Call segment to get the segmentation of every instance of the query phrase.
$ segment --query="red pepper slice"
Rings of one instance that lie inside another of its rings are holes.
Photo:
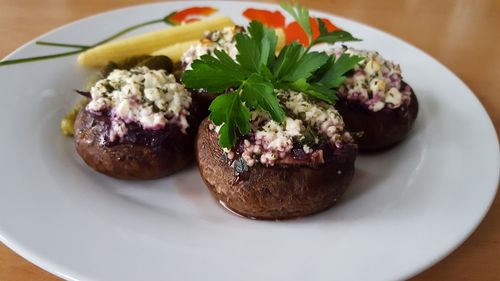
[[[295,21],[286,26],[285,30],[286,40],[287,44],[294,41],[298,41],[305,46],[309,45],[308,44],[308,40],[307,36],[305,32],[299,24]],[[313,32],[313,40],[319,36],[319,27],[316,18],[310,17],[310,22],[311,28]],[[326,27],[329,32],[336,30],[341,30],[336,26],[329,20],[325,18],[320,19],[324,22]]]
[[[173,12],[166,17],[165,21],[173,25],[178,25],[182,23],[186,23],[196,21],[200,20],[199,19],[192,16],[208,16],[218,11],[217,9],[210,7],[192,7],[181,10]]]
[[[247,18],[249,20],[256,20],[272,28],[283,28],[285,25],[285,18],[281,12],[277,11],[272,12],[272,11],[263,10],[259,9],[252,8],[248,8],[243,12],[243,16]]]

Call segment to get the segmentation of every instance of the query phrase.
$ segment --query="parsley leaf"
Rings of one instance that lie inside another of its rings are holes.
[[[319,80],[319,82],[330,88],[334,88],[338,87],[344,82],[345,78],[343,75],[352,69],[360,62],[363,60],[363,57],[353,55],[349,56],[350,55],[343,53],[335,62],[334,55],[331,64],[329,68],[322,76]]]
[[[328,61],[329,57],[323,52],[309,52],[303,54],[301,58],[294,64],[292,69],[289,72],[282,80],[292,82],[294,81],[305,78],[305,79],[309,78],[312,74]]]
[[[264,110],[270,113],[272,119],[279,122],[283,122],[285,119],[285,114],[281,106],[277,97],[274,93],[274,85],[259,75],[253,73],[249,78],[243,85],[241,98],[245,103],[254,108],[259,107]]]
[[[283,9],[287,11],[297,22],[302,28],[305,32],[308,38],[308,42],[312,42],[313,33],[310,24],[309,17],[309,13],[308,9],[300,5],[295,6],[295,7],[289,3],[283,2],[280,5]]]
[[[304,47],[300,44],[296,42],[292,42],[284,47],[281,51],[279,55],[272,68],[272,70],[276,79],[279,80],[283,79],[294,67],[294,65],[298,62],[305,51]]]
[[[343,30],[335,30],[331,32],[328,31],[324,22],[320,18],[316,18],[317,21],[320,34],[319,35],[311,44],[312,45],[318,44],[321,43],[326,43],[333,44],[338,42],[357,41],[361,41],[360,39],[356,38],[350,34],[350,33]]]
[[[192,88],[204,88],[209,92],[218,93],[222,92],[229,88],[239,86],[244,81],[246,72],[224,52],[216,50],[214,53],[217,57],[213,57],[209,55],[204,55],[198,60],[194,61],[191,65],[192,69],[185,71],[182,80],[185,85]]]
[[[300,79],[288,85],[288,88],[296,91],[303,92],[313,97],[326,102],[330,104],[334,104],[336,100],[336,91],[327,87],[318,82],[309,82],[304,79]]]
[[[241,102],[239,94],[233,92],[217,96],[215,100],[211,104],[209,108],[211,112],[209,117],[212,122],[217,125],[222,125],[219,131],[220,138],[219,143],[222,147],[231,148],[236,144],[236,134],[237,128],[243,134],[250,132],[250,110]]]
[[[248,33],[252,35],[252,40],[257,42],[261,52],[260,59],[260,65],[264,65],[269,64],[273,62],[275,58],[275,54],[278,38],[274,30],[267,28],[261,23],[257,21],[252,21],[249,25],[248,29]]]
[[[308,90],[307,88],[304,92],[314,97],[324,101],[330,104],[335,104],[335,102],[337,98],[336,94],[336,90],[333,89],[327,86],[317,82],[315,83],[309,84]]]
[[[235,38],[236,40],[236,47],[238,51],[237,60],[242,67],[253,72],[259,72],[262,65],[266,65],[274,59],[277,42],[278,39],[274,31],[267,28],[261,23],[257,21],[252,21],[249,26],[248,33],[238,33]]]
[[[252,72],[258,72],[260,65],[260,52],[259,48],[257,44],[251,37],[246,34],[242,33],[238,33],[235,37],[236,41],[236,47],[238,51],[236,58],[240,65],[245,69]]]

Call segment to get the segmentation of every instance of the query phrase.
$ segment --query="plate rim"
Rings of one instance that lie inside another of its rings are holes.
[[[181,1],[177,0],[175,1],[164,1],[136,4],[103,11],[71,21],[39,35],[23,44],[1,59],[2,61],[12,57],[41,38],[48,36],[73,25],[115,12],[121,12],[147,6],[175,4],[181,4],[186,6],[193,5],[198,5],[202,3],[210,3],[216,5],[224,5],[229,4],[233,5],[250,4],[255,4],[272,7],[279,8],[279,4],[272,2],[238,1],[231,0],[229,1]],[[66,280],[94,280],[85,274],[76,272],[51,260],[39,256],[36,252],[32,251],[21,243],[17,242],[15,238],[6,236],[4,232],[0,227],[0,242],[20,256],[36,266],[48,272]],[[496,147],[500,147],[496,129],[489,113],[483,105],[479,98],[465,82],[453,71],[439,60],[422,49],[407,41],[399,37],[377,27],[372,26],[367,23],[342,16],[327,11],[315,9],[309,9],[311,13],[331,16],[358,24],[366,28],[379,32],[390,38],[404,43],[417,51],[421,54],[434,61],[441,67],[451,74],[462,86],[468,90],[475,101],[486,115],[486,124],[495,137],[495,141]],[[415,268],[404,277],[409,279],[430,268],[448,256],[462,245],[478,228],[490,210],[499,190],[500,171],[496,178],[497,183],[488,202],[483,208],[480,218],[470,228],[465,236],[463,237],[452,247],[420,266]],[[500,155],[496,154],[495,164],[497,171],[500,167]]]

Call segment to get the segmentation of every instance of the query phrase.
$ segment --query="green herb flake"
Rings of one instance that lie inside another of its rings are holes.
[[[233,163],[234,174],[235,176],[239,176],[244,173],[248,171],[248,166],[244,159],[242,158],[237,158]]]

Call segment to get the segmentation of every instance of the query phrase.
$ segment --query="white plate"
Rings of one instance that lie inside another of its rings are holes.
[[[315,12],[365,40],[358,47],[379,50],[384,56],[400,63],[406,80],[413,86],[419,98],[421,109],[414,129],[406,141],[386,153],[357,158],[355,179],[340,203],[330,210],[312,217],[284,222],[253,221],[232,215],[214,202],[194,167],[170,178],[144,182],[119,181],[99,174],[86,167],[76,154],[71,140],[59,133],[59,120],[76,99],[72,90],[83,86],[91,71],[77,67],[74,57],[4,67],[0,67],[0,83],[2,90],[0,165],[0,240],[32,262],[66,279],[90,280],[390,280],[407,278],[434,264],[463,242],[479,223],[489,208],[497,188],[499,168],[498,141],[492,124],[483,108],[468,87],[445,67],[425,53],[394,37],[373,28],[346,19]],[[277,10],[275,5],[223,2],[182,2],[152,4],[113,11],[76,22],[40,37],[50,41],[89,44],[132,24],[159,18],[174,10],[197,5],[211,5],[242,23],[246,22],[240,13],[248,6]],[[10,58],[26,57],[56,50],[37,46],[32,42],[13,53]]]

